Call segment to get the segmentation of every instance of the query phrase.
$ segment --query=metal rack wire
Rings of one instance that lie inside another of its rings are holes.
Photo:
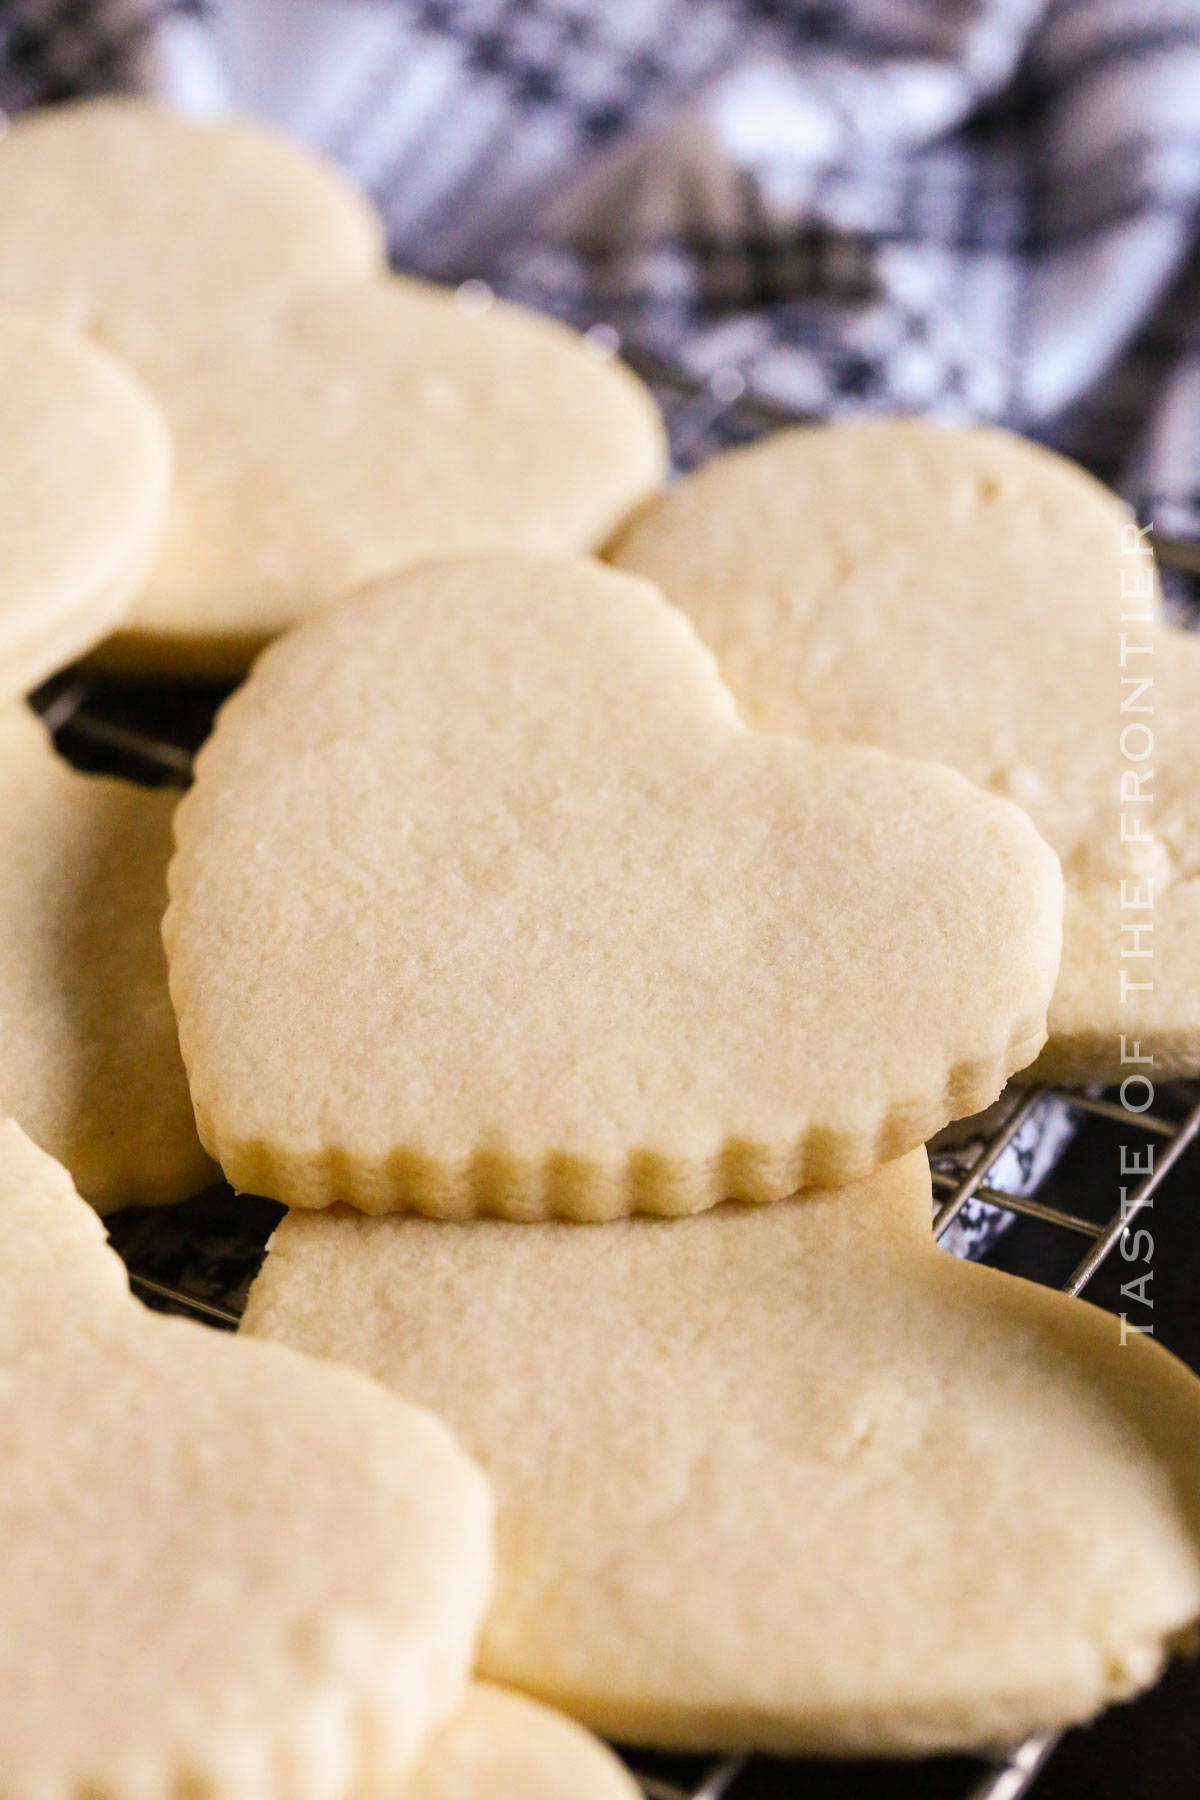
[[[1136,1218],[1170,1182],[1185,1151],[1200,1135],[1200,1084],[1173,1084],[1159,1110],[1134,1115],[1102,1093],[1011,1087],[968,1152],[949,1165],[934,1161],[935,1237],[944,1242],[968,1206],[987,1205],[1004,1219],[1023,1218],[1077,1246],[1063,1290],[1077,1296],[1090,1284]],[[79,765],[161,785],[187,785],[193,748],[202,740],[221,692],[196,685],[146,686],[70,671],[44,688],[36,702],[64,752]],[[1112,1214],[1090,1218],[1083,1203],[1054,1204],[1045,1181],[1032,1192],[1013,1194],[996,1185],[997,1168],[1022,1129],[1053,1096],[1080,1130],[1120,1122],[1125,1136],[1155,1147],[1151,1169]],[[134,1219],[119,1213],[112,1221],[114,1241],[127,1259],[132,1287],[151,1305],[188,1314],[220,1328],[236,1328],[245,1293],[278,1210],[254,1220],[223,1263],[216,1283],[193,1283],[176,1256],[165,1264],[156,1247],[164,1232],[190,1228],[187,1204]],[[718,447],[754,436],[789,416],[775,405],[748,398],[736,370],[719,370],[703,382],[656,364],[642,364],[642,371],[655,386],[669,422],[677,469],[692,466]],[[673,1759],[628,1755],[647,1800],[753,1800],[760,1791],[757,1758]],[[1035,1793],[1039,1774],[1053,1753],[1057,1738],[1046,1734],[971,1761],[960,1800],[1020,1800]],[[770,1792],[804,1797],[810,1763],[783,1764],[796,1778],[781,1791],[778,1764]],[[592,337],[599,354],[612,353],[616,340],[602,329]]]

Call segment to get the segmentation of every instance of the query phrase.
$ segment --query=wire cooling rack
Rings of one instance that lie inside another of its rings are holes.
[[[1029,1272],[1075,1296],[1088,1288],[1137,1219],[1157,1199],[1176,1200],[1179,1160],[1200,1133],[1200,1083],[1174,1083],[1158,1091],[1153,1110],[1135,1114],[1102,1092],[1010,1087],[974,1130],[959,1134],[959,1148],[933,1155],[936,1238],[945,1245],[971,1213],[991,1221],[985,1241],[1017,1218],[1032,1222],[1040,1236]],[[1034,1793],[1059,1739],[1048,1733],[987,1754],[917,1763],[838,1763],[745,1757],[697,1759],[625,1752],[648,1800],[798,1800],[943,1794],[956,1800],[1020,1800]],[[109,1220],[111,1238],[129,1266],[131,1285],[151,1306],[190,1315],[220,1328],[234,1329],[281,1207],[218,1187],[178,1207],[120,1212]],[[61,750],[78,766],[156,785],[187,785],[194,749],[203,741],[224,691],[204,684],[122,682],[70,670],[34,697]],[[676,469],[686,469],[732,443],[749,440],[795,415],[748,395],[736,370],[720,369],[703,381],[641,358],[638,365],[657,392],[669,425]],[[1071,1147],[1022,1192],[1003,1172],[1015,1145],[1049,1107],[1068,1121],[1055,1140]],[[1106,1196],[1120,1193],[1119,1143],[1146,1171],[1115,1208]],[[1080,1164],[1079,1146],[1103,1150],[1107,1133],[1112,1185],[1096,1187],[1094,1155]],[[617,350],[615,335],[599,326],[588,336],[597,355]],[[1185,567],[1188,551],[1159,543],[1160,557]],[[1145,1324],[1131,1303],[1126,1329]]]

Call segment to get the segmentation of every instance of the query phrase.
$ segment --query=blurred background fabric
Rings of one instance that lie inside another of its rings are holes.
[[[329,153],[371,192],[384,214],[396,266],[452,283],[473,277],[585,327],[605,321],[638,347],[702,374],[732,365],[755,392],[817,417],[895,410],[999,420],[1070,451],[1124,491],[1162,531],[1200,538],[1200,0],[524,0],[0,0],[0,102],[6,109],[114,89],[145,90],[199,114],[234,108],[265,116]]]

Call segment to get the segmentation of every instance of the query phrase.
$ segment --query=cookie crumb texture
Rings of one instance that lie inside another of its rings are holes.
[[[1173,1642],[1200,1613],[1200,1382],[1147,1338],[1121,1345],[1117,1320],[1084,1303],[948,1256],[931,1241],[929,1166],[919,1151],[852,1187],[754,1208],[726,1205],[685,1221],[626,1219],[599,1229],[484,1221],[467,1230],[423,1219],[291,1213],[279,1229],[249,1301],[243,1329],[366,1369],[399,1394],[439,1410],[489,1475],[496,1495],[498,1576],[479,1667],[623,1741],[696,1748],[863,1755],[967,1749],[1074,1722],[1152,1682]]]
[[[222,713],[179,813],[165,930],[173,998],[201,1137],[235,1186],[310,1208],[346,1200],[365,1210],[603,1219],[637,1210],[686,1214],[728,1197],[770,1201],[810,1183],[848,1181],[987,1103],[1040,1046],[1059,953],[1061,886],[1057,863],[1021,812],[948,772],[861,750],[815,750],[746,730],[691,626],[647,584],[582,560],[509,556],[441,560],[365,591],[272,646]]]
[[[0,1785],[7,1800],[281,1800],[337,1800],[399,1777],[433,1728],[463,1699],[491,1575],[491,1508],[485,1481],[439,1421],[352,1372],[148,1312],[129,1295],[124,1269],[65,1173],[9,1122],[0,1125],[0,1591],[4,1600],[0,1638]]]

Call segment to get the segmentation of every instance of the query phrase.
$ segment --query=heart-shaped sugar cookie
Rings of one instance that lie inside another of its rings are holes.
[[[79,774],[57,756],[39,719],[16,703],[0,709],[0,1116],[13,1116],[39,1145],[68,1167],[79,1189],[99,1209],[176,1200],[199,1190],[218,1174],[199,1144],[168,989],[161,933],[176,794],[151,791],[126,782]]]
[[[16,314],[0,315],[0,705],[35,686],[57,668],[93,645],[113,627],[143,575],[163,521],[169,482],[170,450],[164,424],[144,388],[108,356],[82,342]]]
[[[498,302],[482,313],[463,308],[452,295],[400,277],[344,287],[236,318],[208,335],[199,358],[188,345],[157,359],[150,380],[170,424],[176,452],[176,491],[158,556],[120,634],[103,652],[108,663],[239,673],[265,641],[305,614],[371,580],[434,554],[509,549],[570,553],[598,548],[662,479],[666,454],[663,424],[649,392],[620,364],[600,360],[565,326]]]
[[[235,1186],[310,1207],[345,1199],[368,1210],[601,1219],[637,1209],[686,1213],[728,1196],[772,1200],[814,1180],[847,1180],[987,1102],[1039,1047],[1058,954],[1060,878],[1054,859],[1017,808],[980,793],[956,774],[865,751],[815,750],[745,730],[689,624],[648,585],[583,560],[506,556],[431,562],[326,612],[269,649],[222,713],[179,812],[165,928],[173,999],[201,1137]]]
[[[473,1683],[459,1712],[435,1733],[391,1800],[643,1800],[643,1793],[613,1753],[574,1722],[525,1697],[487,1683]]]
[[[265,125],[247,120],[201,120],[179,116],[141,99],[107,97],[34,110],[14,119],[0,144],[0,300],[93,336],[146,373],[145,365],[168,346],[199,345],[221,319],[313,289],[374,274],[385,266],[382,226],[368,202],[332,165]]]
[[[667,459],[664,426],[648,389],[563,326],[504,303],[480,306],[385,273],[381,227],[365,197],[305,148],[249,121],[188,121],[141,101],[105,99],[38,111],[18,120],[0,147],[0,296],[90,333],[128,359],[165,409],[176,453],[176,483],[161,549],[124,628],[103,653],[108,665],[237,676],[269,637],[352,587],[433,554],[492,549],[577,552],[597,549],[662,479]]]
[[[68,1177],[10,1122],[0,1125],[0,1587],[0,1762],[5,1800],[84,1794],[170,1800],[185,1793],[223,1800],[333,1800],[400,1776],[426,1736],[461,1700],[490,1576],[490,1508],[484,1481],[438,1421],[352,1374],[146,1311],[132,1299],[95,1214],[75,1196]]]
[[[1151,554],[1124,506],[1081,471],[1043,450],[997,431],[948,429],[931,423],[889,422],[788,431],[714,460],[645,512],[615,546],[614,561],[654,579],[697,625],[751,724],[828,743],[858,742],[944,762],[1023,806],[1062,860],[1066,884],[1063,962],[1038,1076],[1077,1082],[1200,1072],[1200,640],[1160,621]]]
[[[728,1205],[687,1220],[630,1219],[595,1228],[291,1213],[278,1230],[249,1302],[243,1329],[349,1363],[443,1415],[491,1476],[497,1503],[498,1579],[479,1667],[620,1738],[672,1746],[840,1753],[915,1752],[1004,1741],[1080,1718],[1152,1681],[1170,1641],[1200,1614],[1200,1383],[1144,1336],[1122,1345],[1120,1321],[1083,1303],[945,1255],[931,1241],[928,1164],[920,1151],[854,1186],[755,1208]]]

